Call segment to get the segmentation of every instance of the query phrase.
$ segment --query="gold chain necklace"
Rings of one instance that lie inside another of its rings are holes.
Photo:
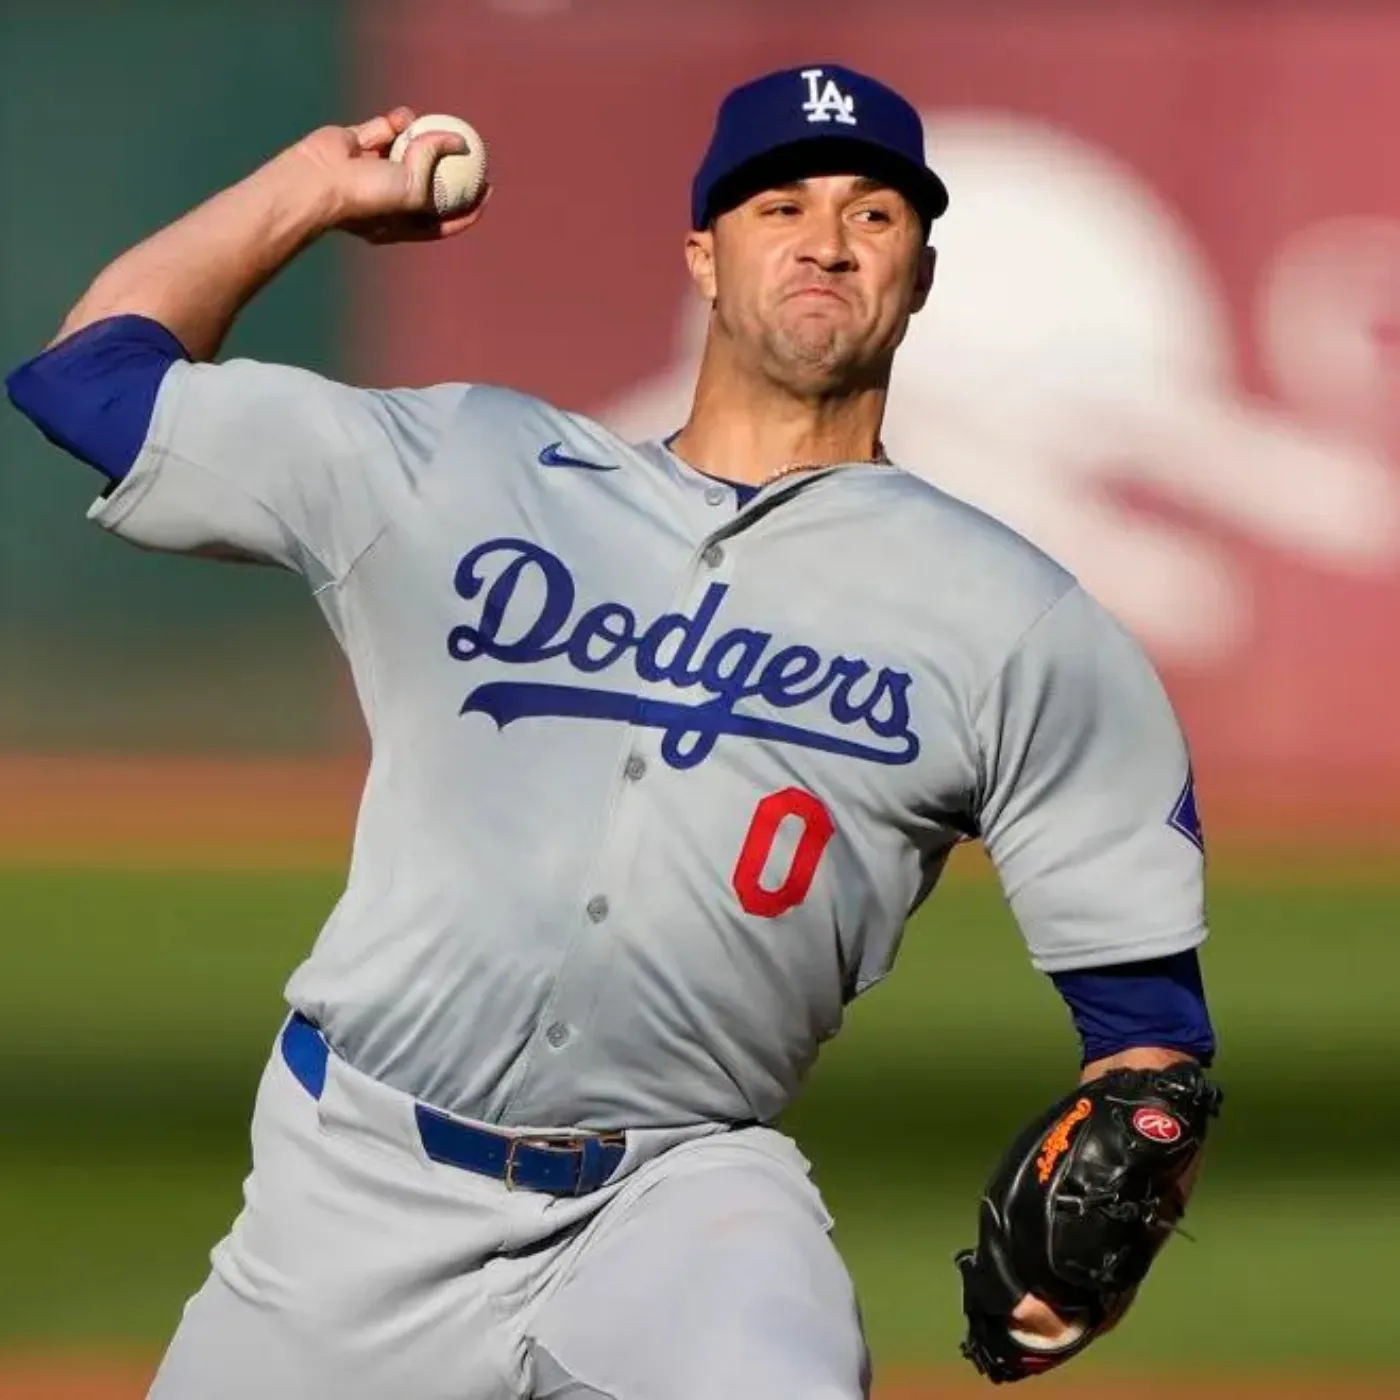
[[[842,465],[890,465],[890,461],[882,444],[877,444],[877,456],[855,462],[840,464],[829,462],[805,463],[792,463],[778,469],[758,484],[758,489],[763,490],[772,484],[788,476],[803,472],[821,470]]]

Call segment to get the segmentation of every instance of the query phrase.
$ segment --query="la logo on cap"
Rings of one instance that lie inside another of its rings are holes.
[[[846,125],[856,125],[855,108],[855,98],[842,93],[834,78],[826,78],[824,86],[818,87],[825,75],[822,68],[802,70],[801,75],[808,85],[808,99],[802,106],[809,123],[822,123],[834,121]]]

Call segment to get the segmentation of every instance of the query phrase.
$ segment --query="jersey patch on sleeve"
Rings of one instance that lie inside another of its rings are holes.
[[[1204,839],[1196,798],[1193,773],[1188,770],[1186,783],[1168,818],[1168,825],[1181,834],[1203,852],[1204,848]]]

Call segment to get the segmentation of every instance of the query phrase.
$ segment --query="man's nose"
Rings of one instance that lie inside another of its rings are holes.
[[[803,235],[797,251],[800,258],[813,263],[828,272],[851,271],[856,265],[854,251],[848,235],[848,228],[839,210],[812,209],[804,223]]]

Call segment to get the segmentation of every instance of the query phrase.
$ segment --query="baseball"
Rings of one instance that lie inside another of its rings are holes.
[[[434,131],[450,131],[463,137],[467,144],[466,152],[442,157],[434,167],[432,192],[435,210],[442,218],[464,214],[477,203],[486,185],[487,149],[485,142],[468,122],[452,115],[429,114],[418,117],[394,141],[389,156],[390,160],[401,161],[411,141],[417,136]]]

